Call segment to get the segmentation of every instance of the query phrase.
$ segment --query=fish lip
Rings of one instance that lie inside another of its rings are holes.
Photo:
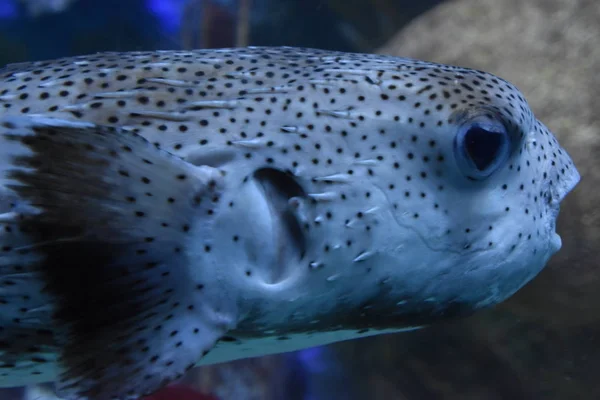
[[[562,245],[562,240],[556,229],[556,225],[557,220],[560,210],[560,201],[557,199],[550,199],[549,213],[550,213],[549,217],[548,232],[550,248],[551,253],[555,253],[559,251]]]
[[[553,230],[550,237],[550,242],[551,252],[554,253],[558,252],[561,249],[562,245],[562,240],[560,235],[554,230]]]

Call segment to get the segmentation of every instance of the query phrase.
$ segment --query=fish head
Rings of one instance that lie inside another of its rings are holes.
[[[409,81],[383,96],[402,111],[382,110],[382,115],[400,115],[399,121],[373,122],[376,131],[383,129],[388,137],[381,144],[388,147],[383,165],[371,167],[372,173],[365,176],[379,190],[381,215],[365,250],[374,257],[366,263],[377,278],[378,286],[368,303],[385,304],[374,319],[384,324],[381,315],[395,315],[391,324],[414,318],[416,324],[454,315],[465,315],[505,300],[537,275],[562,245],[556,230],[556,221],[561,201],[580,179],[573,162],[554,136],[534,115],[524,97],[514,85],[490,74],[459,68],[430,65],[413,65]]]
[[[391,69],[376,72],[376,77],[346,87],[346,91],[356,91],[349,101],[344,96],[336,99],[339,107],[350,111],[327,122],[328,130],[348,133],[327,142],[335,168],[320,165],[297,169],[294,179],[301,188],[290,198],[305,246],[296,261],[277,263],[289,269],[279,280],[264,286],[270,305],[261,304],[251,318],[266,327],[279,315],[279,328],[272,331],[305,330],[308,323],[316,331],[336,329],[400,329],[428,324],[438,319],[465,315],[505,300],[538,274],[562,244],[555,228],[560,202],[579,180],[579,175],[572,161],[553,135],[534,115],[522,94],[513,84],[490,74],[474,70],[407,60]],[[286,248],[286,235],[280,235],[278,248]],[[266,249],[270,245],[265,242],[256,248]]]
[[[428,91],[425,84],[412,85],[404,96],[412,108],[404,120],[413,122],[399,126],[398,133],[404,138],[411,136],[400,146],[405,154],[397,175],[388,170],[387,182],[392,182],[393,177],[403,182],[397,185],[399,190],[388,191],[391,214],[387,245],[380,252],[389,254],[390,271],[399,271],[409,264],[410,274],[398,274],[402,287],[411,282],[417,300],[442,308],[459,306],[469,312],[499,303],[514,293],[542,270],[551,256],[561,248],[561,240],[555,230],[560,201],[581,179],[572,161],[555,137],[534,115],[522,94],[515,86],[493,75],[471,70],[429,66],[419,71],[419,82],[430,82],[433,75],[449,84]],[[385,190],[387,186],[382,182],[378,185]]]

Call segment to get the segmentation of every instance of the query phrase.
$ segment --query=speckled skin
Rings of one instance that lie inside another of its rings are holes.
[[[3,280],[10,279],[17,261],[26,271],[10,286],[2,286],[1,338],[6,344],[0,357],[5,366],[0,382],[5,386],[59,378],[67,398],[132,398],[161,386],[190,366],[295,349],[359,336],[404,330],[486,307],[506,299],[536,275],[561,245],[554,228],[559,203],[580,177],[552,134],[534,116],[520,92],[508,82],[484,72],[400,58],[288,48],[251,48],[202,51],[104,54],[7,67],[2,73],[0,104],[6,122],[0,132],[6,139],[0,151],[1,222],[6,228],[0,239],[9,249],[0,255]],[[58,228],[88,226],[83,234],[94,236],[93,250],[110,249],[120,255],[119,238],[143,247],[143,255],[116,258],[132,276],[151,283],[156,305],[135,291],[122,295],[142,311],[138,314],[118,297],[133,281],[117,278],[119,291],[109,291],[101,279],[110,266],[101,261],[89,261],[90,277],[78,271],[77,281],[65,266],[85,261],[77,239],[71,253],[55,246],[23,255],[13,249],[43,240],[18,230],[22,214],[35,232],[43,221],[58,232],[42,239],[56,242],[66,238]],[[486,175],[465,161],[458,135],[478,120],[505,133],[507,152]],[[32,334],[42,327],[49,332],[43,348],[28,352]],[[49,198],[43,184],[55,180],[64,201]],[[103,306],[74,306],[84,293],[96,297]],[[153,264],[147,271],[134,268],[140,262]],[[114,149],[117,162],[99,149]],[[28,206],[41,203],[41,218]],[[48,136],[50,143],[22,139]],[[90,196],[90,203],[78,204],[81,195]],[[164,249],[179,249],[174,257]],[[50,173],[35,163],[50,166]],[[69,288],[81,285],[81,293]]]

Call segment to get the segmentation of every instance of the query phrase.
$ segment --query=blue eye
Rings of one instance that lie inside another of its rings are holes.
[[[480,180],[487,178],[507,161],[510,151],[510,138],[506,128],[501,122],[488,117],[479,117],[466,122],[461,125],[455,138],[454,147],[455,155],[459,166],[464,174],[469,178]]]

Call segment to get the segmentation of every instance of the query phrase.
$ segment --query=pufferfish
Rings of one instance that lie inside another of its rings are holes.
[[[505,300],[538,274],[562,243],[555,227],[560,202],[579,180],[577,169],[550,131],[535,117],[519,89],[503,79],[481,71],[402,58],[285,47],[256,47],[214,50],[107,53],[6,66],[0,75],[0,387],[54,382],[65,399],[123,400],[147,395],[199,365],[289,351],[364,336],[415,329],[447,318],[463,316]]]

